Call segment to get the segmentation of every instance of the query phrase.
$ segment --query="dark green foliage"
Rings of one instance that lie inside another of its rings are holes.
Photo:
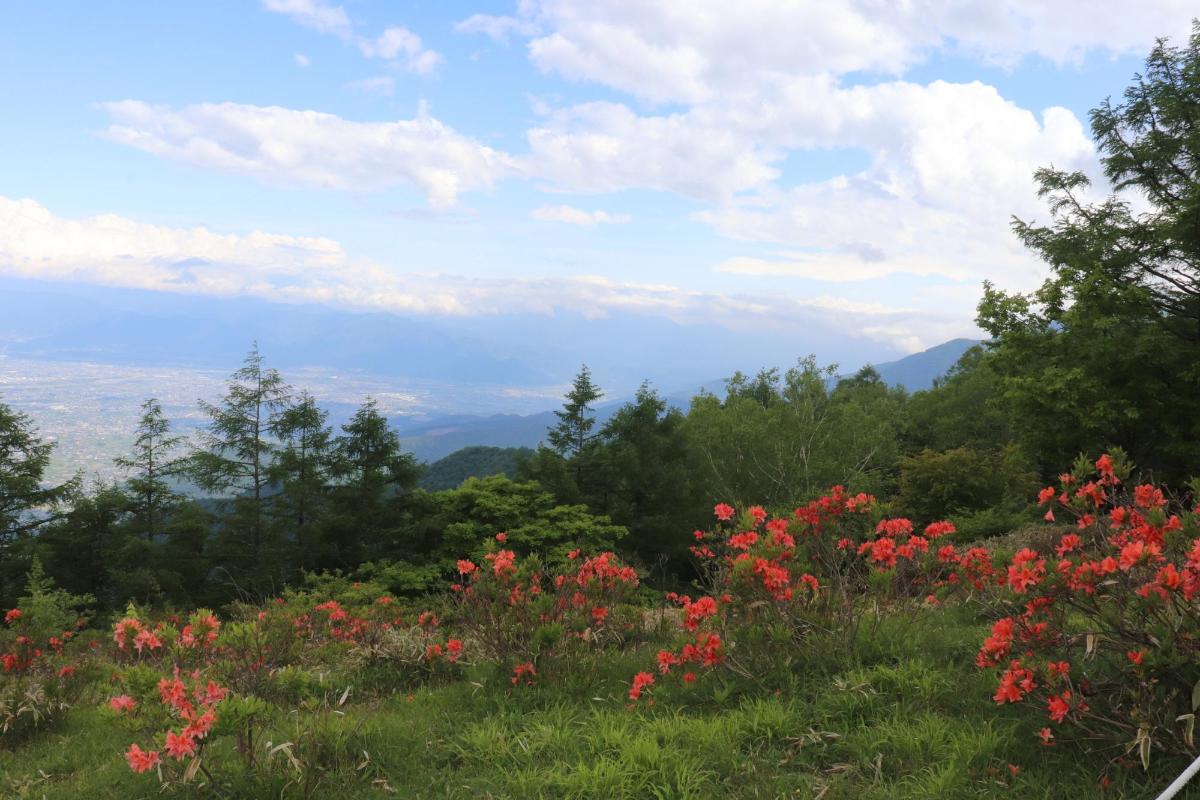
[[[1014,436],[1035,459],[1043,476],[1050,475],[1081,452],[1094,452],[1121,445],[1135,461],[1164,480],[1177,481],[1187,477],[1200,461],[1200,348],[1173,335],[1141,290],[1090,278],[1071,288],[1073,303],[1059,308],[1048,295],[1058,290],[1052,281],[1032,298],[1004,295],[989,288],[980,307],[980,322],[995,335],[991,363],[1002,378],[998,395],[1016,422]]]
[[[0,402],[0,554],[16,540],[31,533],[48,518],[46,513],[59,503],[67,499],[77,486],[77,481],[55,487],[47,487],[42,482],[54,445],[39,439],[29,417]]]
[[[329,490],[330,514],[323,537],[327,562],[319,565],[326,568],[348,568],[386,553],[396,554],[397,519],[403,496],[415,486],[420,474],[420,467],[411,454],[402,452],[398,435],[388,427],[387,418],[380,413],[374,400],[368,399],[342,428],[342,433],[333,443],[330,472],[333,481]]]
[[[46,526],[32,547],[59,583],[69,591],[90,594],[107,605],[115,606],[132,598],[144,601],[160,599],[155,589],[153,573],[146,558],[154,545],[138,533],[121,526],[129,501],[127,496],[116,486],[101,486],[79,498],[62,518]]]
[[[463,448],[437,461],[427,465],[418,483],[419,487],[428,491],[436,491],[456,488],[466,479],[472,477],[487,477],[493,475],[504,475],[511,478],[517,475],[520,462],[533,456],[534,452],[531,448],[508,448],[476,446]]]
[[[595,401],[603,397],[603,392],[592,382],[590,369],[584,364],[574,380],[571,391],[566,395],[566,401],[563,408],[555,413],[559,420],[557,425],[549,429],[547,437],[553,449],[565,458],[581,455],[593,437],[591,431],[595,423],[593,408]]]
[[[1018,448],[1011,446],[998,450],[978,450],[962,447],[941,451],[926,450],[900,459],[899,490],[895,502],[897,513],[915,520],[963,519],[984,511],[999,512],[1009,523],[1029,505],[1039,486],[1036,473]]]
[[[268,471],[274,493],[271,504],[272,524],[282,531],[281,537],[290,544],[296,560],[303,568],[318,568],[328,556],[323,535],[328,510],[332,464],[331,440],[332,432],[326,424],[327,414],[307,392],[303,392],[298,400],[280,413],[272,429],[279,445]]]
[[[995,367],[1003,377],[1002,396],[1020,423],[1018,434],[1045,473],[1082,451],[1121,445],[1138,463],[1164,480],[1179,481],[1200,463],[1200,225],[1200,37],[1199,27],[1185,48],[1173,48],[1160,41],[1147,60],[1145,75],[1136,77],[1119,105],[1106,101],[1091,112],[1091,123],[1105,173],[1116,192],[1098,204],[1083,199],[1088,180],[1083,174],[1044,169],[1037,173],[1041,194],[1049,200],[1052,221],[1048,225],[1015,220],[1014,231],[1052,267],[1052,276],[1032,296],[1007,295],[988,287],[979,308],[979,323],[994,337]]]
[[[407,544],[400,544],[409,552],[430,552],[449,569],[454,560],[478,551],[482,542],[504,531],[507,537],[506,546],[519,554],[538,553],[551,560],[563,557],[569,550],[582,547],[586,552],[593,553],[615,548],[627,531],[606,517],[593,514],[584,505],[560,505],[552,494],[534,482],[517,482],[503,476],[470,478],[456,489],[431,494],[417,491],[410,504],[410,521],[406,528]],[[391,558],[403,558],[406,554],[402,551],[389,554]]]
[[[964,446],[979,449],[987,449],[1010,442],[1013,438],[1011,417],[1000,396],[1002,380],[994,365],[994,357],[983,346],[975,346],[966,351],[944,377],[937,380],[931,389],[914,393],[908,400],[903,437],[904,445],[913,450],[929,449],[940,451]]]
[[[606,477],[603,496],[589,500],[589,507],[607,515],[628,529],[629,535],[622,544],[623,550],[637,562],[665,574],[670,569],[677,571],[687,560],[687,530],[707,520],[708,513],[691,471],[691,449],[684,429],[686,416],[666,403],[648,384],[642,384],[633,402],[623,405],[605,424],[600,435],[604,445],[604,465]]]

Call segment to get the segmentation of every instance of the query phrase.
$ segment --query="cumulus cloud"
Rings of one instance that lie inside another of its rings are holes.
[[[367,58],[377,58],[391,61],[402,60],[408,70],[421,75],[432,73],[444,60],[439,53],[423,46],[421,38],[406,28],[395,26],[387,29],[378,37],[373,39],[359,37],[358,44],[360,50]]]
[[[590,227],[599,224],[623,224],[631,221],[632,217],[627,214],[611,213],[600,210],[591,212],[565,205],[556,206],[542,206],[530,212],[532,218],[542,221],[558,222]]]
[[[556,111],[526,134],[529,143],[528,172],[556,190],[589,193],[605,193],[630,188],[650,188],[707,200],[721,200],[738,192],[766,185],[779,175],[770,164],[772,156],[727,126],[716,125],[691,114],[640,116],[622,103],[592,102]]]
[[[661,315],[681,322],[703,322],[731,327],[771,325],[796,331],[813,322],[845,331],[847,335],[893,341],[892,330],[904,330],[913,342],[927,346],[965,332],[962,320],[907,308],[895,308],[825,296],[798,298],[719,294],[686,289],[667,284],[619,281],[603,276],[500,279],[401,269],[350,257],[340,244],[328,238],[291,236],[258,231],[240,235],[219,233],[202,226],[183,228],[153,225],[112,214],[83,218],[62,218],[32,199],[0,198],[0,274],[43,280],[66,280],[120,287],[213,295],[251,295],[274,301],[332,304],[350,308],[430,315],[551,314],[564,310],[598,318],[620,312]]]
[[[414,119],[389,122],[354,122],[326,113],[230,103],[189,105],[178,109],[131,100],[102,104],[115,122],[104,132],[108,139],[169,159],[195,166],[246,174],[277,183],[354,190],[374,190],[408,184],[421,190],[435,209],[451,207],[463,191],[490,187],[496,181],[514,173],[517,167],[513,158],[467,137],[422,112]]]
[[[311,61],[304,53],[295,53],[293,57],[294,63],[301,68],[306,68],[311,66]]]
[[[640,187],[672,192],[711,203],[693,216],[731,239],[801,248],[782,260],[751,255],[720,265],[720,271],[744,274],[863,280],[900,273],[965,280],[991,276],[1003,285],[1027,289],[1043,271],[1009,232],[1010,215],[1036,216],[1041,209],[1032,175],[1045,164],[1095,171],[1095,150],[1080,121],[1066,108],[1049,108],[1038,115],[1003,98],[995,88],[979,83],[889,81],[846,88],[827,76],[779,79],[759,91],[669,114],[645,115],[618,103],[589,103],[554,111],[528,133],[527,172],[552,190],[600,193]],[[827,180],[781,185],[779,164],[789,153],[802,153],[819,162],[823,149],[835,146],[865,153],[867,168]]]
[[[349,44],[354,44],[365,57],[384,60],[401,64],[410,72],[423,75],[433,72],[445,59],[434,50],[425,48],[419,36],[403,26],[391,26],[376,37],[365,36],[357,33],[354,25],[342,6],[329,4],[323,0],[262,0],[265,10],[286,15],[301,25],[321,33],[332,35]]]
[[[860,173],[786,188],[771,186],[753,195],[695,214],[723,235],[742,240],[806,248],[805,254],[771,262],[750,258],[720,266],[725,271],[830,279],[834,275],[864,279],[899,273],[975,280],[987,277],[1011,288],[1027,289],[1043,276],[1044,268],[1009,231],[1010,215],[1035,216],[1042,210],[1031,175],[1037,167],[1051,163],[1064,168],[1095,169],[1094,148],[1078,119],[1066,109],[1050,108],[1038,116],[1003,99],[991,86],[972,84],[890,82],[871,86],[831,90],[821,95],[815,107],[792,105],[772,118],[768,114],[754,115],[757,135],[782,146],[834,140],[867,151],[871,164]]]
[[[459,26],[491,35],[517,33],[530,37],[530,58],[541,70],[574,80],[600,83],[654,102],[701,103],[779,75],[865,72],[895,76],[936,50],[952,50],[1007,66],[1030,54],[1060,63],[1076,61],[1096,49],[1108,54],[1141,53],[1160,35],[1186,36],[1196,8],[1180,0],[1152,0],[1139,4],[1136,15],[1120,0],[1062,0],[1052,3],[1030,3],[1025,0],[920,0],[903,3],[880,3],[869,0],[831,0],[823,3],[740,0],[735,13],[722,0],[661,0],[651,3],[630,3],[626,0],[523,0],[515,16],[466,20]]]

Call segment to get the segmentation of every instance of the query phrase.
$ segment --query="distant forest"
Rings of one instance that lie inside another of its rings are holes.
[[[517,476],[521,463],[532,457],[535,451],[530,448],[505,448],[482,446],[474,446],[461,449],[426,466],[417,484],[419,488],[429,491],[438,491],[456,488],[467,479],[500,475],[512,478]]]

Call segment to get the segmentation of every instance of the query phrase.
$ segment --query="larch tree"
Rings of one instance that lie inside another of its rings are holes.
[[[115,458],[115,464],[127,473],[126,483],[133,528],[140,536],[149,542],[160,529],[165,516],[179,498],[166,480],[182,472],[184,463],[178,452],[185,437],[172,435],[169,421],[163,413],[160,403],[154,398],[149,398],[142,405],[142,413],[137,427],[131,455]]]
[[[208,428],[201,434],[201,446],[190,457],[190,474],[202,489],[232,496],[233,514],[226,520],[223,547],[231,574],[248,574],[260,589],[277,576],[279,565],[270,558],[276,556],[267,506],[270,499],[271,464],[275,446],[273,433],[288,402],[290,389],[276,370],[266,367],[256,344],[240,368],[229,379],[225,396],[218,405],[200,400],[201,409],[209,419]]]

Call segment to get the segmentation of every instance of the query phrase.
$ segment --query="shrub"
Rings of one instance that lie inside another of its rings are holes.
[[[983,537],[1011,529],[1015,520],[1019,520],[1037,486],[1037,476],[1026,458],[1014,446],[990,451],[962,447],[941,451],[926,450],[900,459],[899,492],[896,501],[900,512],[916,519],[942,519],[954,517],[968,537]]]
[[[640,582],[634,569],[622,564],[611,551],[586,558],[576,549],[566,554],[565,565],[557,574],[548,574],[537,556],[522,559],[505,547],[507,536],[500,533],[486,551],[481,566],[467,559],[457,561],[461,582],[452,587],[454,621],[479,650],[479,655],[502,663],[531,665],[514,679],[530,676],[533,664],[540,656],[561,654],[576,645],[595,646],[621,641],[627,635],[640,629],[640,613],[627,606]]]
[[[1053,556],[1026,547],[1015,553],[990,587],[999,610],[998,618],[978,655],[978,665],[997,670],[996,702],[1040,705],[1050,723],[1039,733],[1047,743],[1061,730],[1074,730],[1091,740],[1119,743],[1136,752],[1146,767],[1153,751],[1193,755],[1195,714],[1200,704],[1200,609],[1195,602],[1200,592],[1200,508],[1182,508],[1155,485],[1126,486],[1130,468],[1122,454],[1104,455],[1092,465],[1083,459],[1054,486],[1043,489],[1039,498],[1048,522],[1064,516],[1076,520],[1075,529],[1060,535]]]
[[[719,524],[713,532],[696,531],[693,554],[700,560],[706,594],[697,598],[669,593],[667,598],[682,606],[684,637],[675,649],[658,652],[658,669],[663,675],[680,666],[685,683],[697,680],[695,669],[708,669],[721,664],[746,678],[759,679],[776,669],[788,670],[816,635],[824,648],[837,648],[845,652],[854,645],[867,591],[886,601],[911,593],[916,571],[898,572],[901,562],[915,562],[929,552],[931,540],[955,532],[949,522],[934,523],[918,535],[908,519],[880,519],[875,498],[865,494],[850,495],[838,485],[826,495],[795,510],[791,516],[771,518],[761,506],[752,506],[739,515],[733,507],[721,503],[713,509]],[[637,700],[652,682],[643,677],[631,687],[630,698]]]

